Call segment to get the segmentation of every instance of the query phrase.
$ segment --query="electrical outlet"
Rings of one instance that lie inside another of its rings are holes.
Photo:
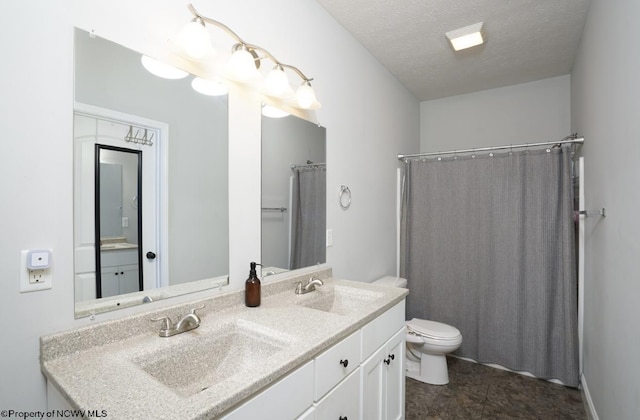
[[[52,288],[52,269],[51,267],[44,269],[29,269],[27,261],[28,250],[21,250],[20,273],[21,273],[20,280],[20,292],[29,292],[43,290]]]
[[[43,281],[43,276],[46,270],[42,269],[31,269],[33,270],[29,270],[29,283],[31,284],[42,283]]]

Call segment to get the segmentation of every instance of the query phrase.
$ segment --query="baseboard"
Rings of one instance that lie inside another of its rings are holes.
[[[583,400],[588,420],[599,420],[599,418],[596,411],[588,388],[586,379],[583,373],[581,376],[581,391],[583,396]]]

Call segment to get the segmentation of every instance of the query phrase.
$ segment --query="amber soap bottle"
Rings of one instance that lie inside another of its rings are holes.
[[[248,307],[255,307],[260,306],[261,300],[261,284],[256,272],[256,267],[257,263],[251,261],[250,266],[250,270],[249,277],[245,283],[245,305]]]

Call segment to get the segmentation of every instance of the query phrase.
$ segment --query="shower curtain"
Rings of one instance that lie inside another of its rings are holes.
[[[297,167],[293,169],[292,205],[291,238],[291,248],[290,269],[294,269],[311,266],[326,261],[326,247],[325,243],[326,221],[326,166],[312,166],[310,167]]]
[[[405,167],[406,180],[403,195],[401,257],[401,273],[408,281],[407,316],[443,322],[457,327],[462,332],[463,342],[456,354],[485,363],[495,363],[517,371],[527,371],[540,378],[557,379],[570,386],[579,386],[577,324],[577,283],[573,215],[573,199],[571,150],[568,146],[563,148],[468,157],[447,158],[408,162]]]

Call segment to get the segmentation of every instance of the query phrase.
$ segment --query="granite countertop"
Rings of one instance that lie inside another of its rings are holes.
[[[234,291],[218,296],[47,336],[41,337],[41,370],[75,409],[105,410],[109,418],[120,419],[204,419],[219,416],[270,384],[299,367],[404,299],[408,290],[331,278],[331,269],[322,269],[286,277],[262,286],[262,302],[259,308],[244,307],[244,291]],[[175,321],[179,314],[201,305],[206,305],[199,313],[202,321],[199,328],[168,338],[158,337],[159,324],[148,319],[168,315]],[[295,282],[307,280],[312,275],[322,278],[326,284],[305,295],[294,295]]]

